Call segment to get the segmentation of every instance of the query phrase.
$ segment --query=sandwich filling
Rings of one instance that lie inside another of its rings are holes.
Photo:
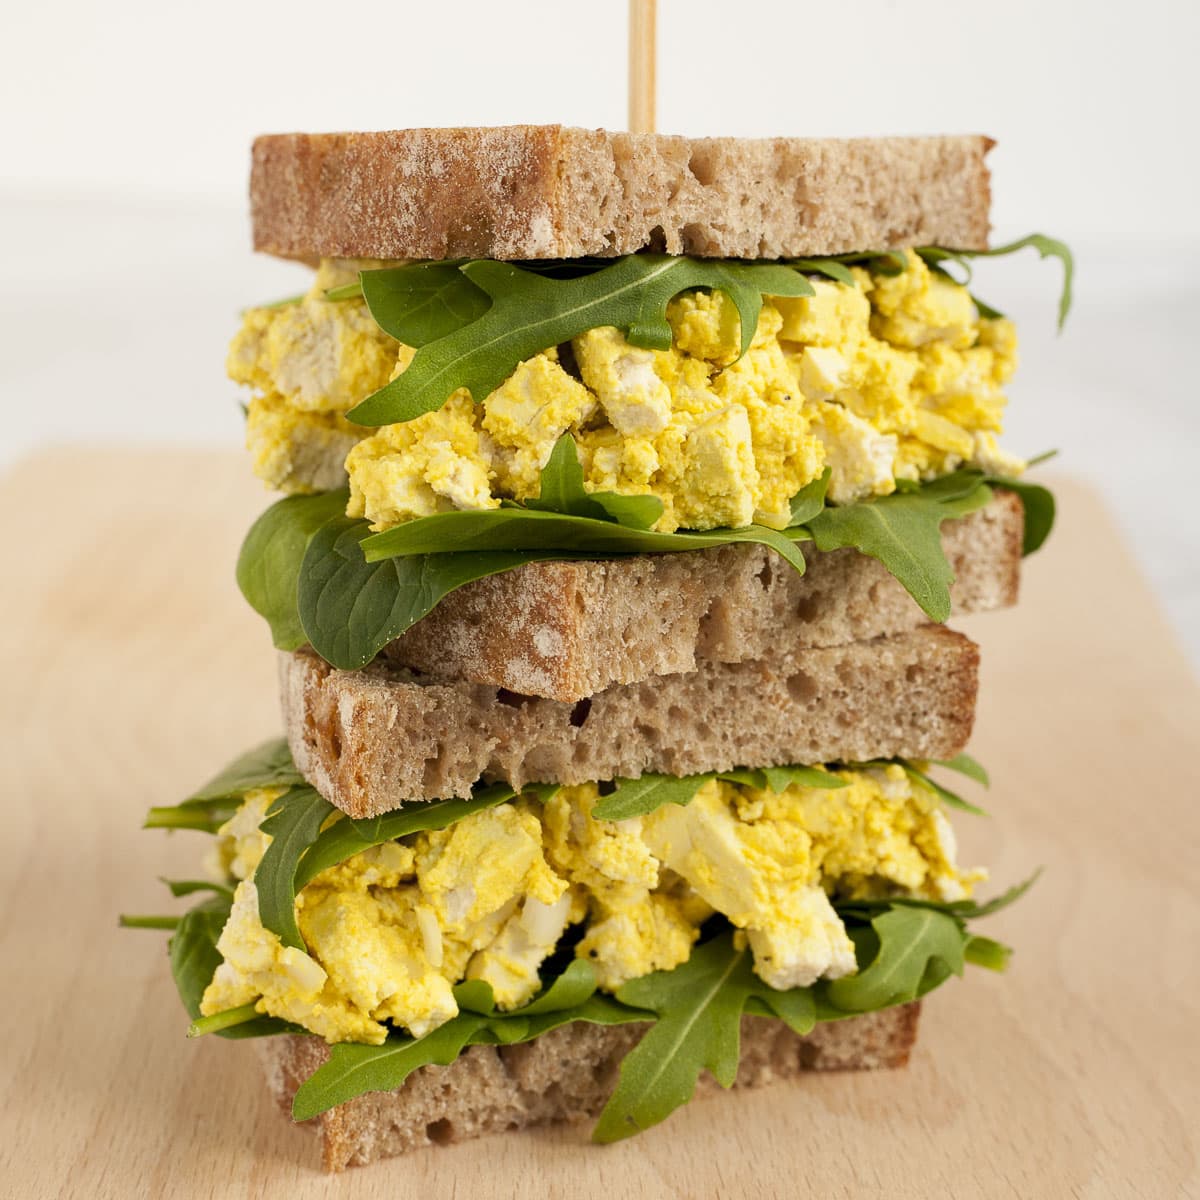
[[[272,838],[261,827],[282,789],[253,789],[218,833],[213,866],[236,886],[231,912],[215,946],[222,957],[199,1007],[206,1016],[253,1003],[258,1011],[291,1022],[333,1042],[383,1043],[390,1025],[420,1038],[459,1014],[453,986],[466,979],[486,982],[500,1011],[522,1007],[540,990],[542,965],[561,948],[592,966],[599,989],[612,993],[630,980],[685,964],[707,921],[723,917],[751,953],[754,973],[772,989],[791,990],[856,972],[855,947],[834,904],[902,896],[942,902],[962,901],[984,873],[956,867],[954,839],[936,791],[924,778],[894,763],[829,771],[827,787],[789,783],[778,790],[719,778],[706,779],[687,804],[669,803],[624,821],[596,818],[601,790],[594,784],[561,788],[541,799],[529,794],[470,813],[450,825],[383,842],[319,872],[294,898],[303,948],[286,945],[262,923],[255,875]]]
[[[256,473],[273,487],[297,493],[350,486],[348,516],[366,518],[375,531],[448,510],[494,510],[504,502],[537,499],[552,450],[565,435],[574,439],[587,491],[656,497],[663,507],[652,527],[658,532],[789,525],[791,499],[829,469],[828,502],[842,505],[890,494],[901,484],[934,479],[965,465],[999,476],[1019,476],[1025,464],[996,446],[1005,406],[1004,386],[1016,367],[1016,333],[1010,320],[982,314],[967,289],[912,252],[808,277],[810,295],[764,295],[748,350],[743,348],[739,309],[726,290],[687,289],[666,304],[670,349],[644,349],[613,325],[591,328],[520,361],[498,387],[483,396],[459,386],[435,410],[372,430],[352,423],[345,414],[408,369],[416,351],[384,330],[353,285],[365,263],[325,260],[308,294],[292,304],[249,309],[228,354],[229,376],[252,389],[246,435]]]

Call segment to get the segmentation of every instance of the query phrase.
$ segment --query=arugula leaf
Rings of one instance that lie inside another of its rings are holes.
[[[342,1043],[331,1047],[329,1060],[298,1088],[293,1103],[293,1118],[300,1122],[368,1091],[388,1091],[400,1087],[412,1072],[426,1065],[449,1065],[470,1044],[511,1044],[532,1039],[560,1025],[581,1021],[606,1025],[648,1021],[652,1015],[595,994],[595,973],[587,962],[575,959],[559,977],[524,1007],[504,1014],[494,1011],[490,987],[475,980],[456,986],[455,993],[461,1013],[419,1040],[391,1034],[382,1045],[370,1046]]]
[[[295,767],[286,738],[279,737],[267,740],[243,753],[183,802],[190,805],[201,805],[216,801],[240,801],[249,790],[271,787],[289,787],[304,783],[303,777]]]
[[[167,930],[175,930],[180,923],[181,917],[165,915],[161,916],[152,915],[120,914],[118,918],[118,926],[122,928],[133,928]]]
[[[968,270],[967,282],[970,282],[970,260],[975,258],[1006,256],[1027,247],[1036,248],[1043,259],[1051,257],[1057,258],[1063,263],[1063,282],[1058,311],[1058,329],[1063,328],[1072,303],[1073,295],[1074,260],[1069,248],[1063,241],[1038,233],[1034,233],[1013,242],[986,250],[947,250],[935,247],[918,249],[917,253],[930,265],[938,267],[947,260],[954,261]],[[1003,314],[973,297],[981,313],[994,318]]]
[[[853,287],[857,287],[857,281],[847,266],[835,258],[793,259],[786,260],[788,265],[802,272],[821,274],[837,282]]]
[[[1001,973],[1006,970],[1011,959],[1012,951],[1010,947],[993,939],[977,935],[970,935],[964,946],[964,961]]]
[[[301,857],[317,839],[322,825],[336,809],[309,785],[294,788],[277,800],[260,826],[262,832],[270,835],[272,839],[254,873],[254,881],[257,888],[260,920],[265,928],[275,933],[284,944],[306,952],[307,948],[298,928],[295,915],[296,879]]]
[[[951,807],[979,816],[987,816],[986,811],[966,800],[961,796],[933,780],[930,776],[908,760],[900,760],[904,770],[909,779],[925,786],[935,793],[941,802]]]
[[[211,892],[218,896],[226,898],[232,902],[233,892],[229,886],[209,880],[170,880],[164,878],[160,880],[168,887],[173,897],[181,897],[205,891]]]
[[[598,520],[611,520],[626,528],[648,530],[662,516],[663,504],[659,498],[651,495],[625,495],[609,492],[589,492],[585,489],[583,473],[578,454],[578,447],[571,435],[565,433],[555,444],[545,468],[541,472],[539,498],[524,501],[524,508]]]
[[[873,1011],[916,999],[945,980],[951,973],[962,976],[965,935],[960,922],[950,915],[929,907],[893,906],[871,918],[869,927],[849,928],[860,964],[866,958],[868,965],[856,974],[816,985],[822,1002],[846,1013]]]
[[[349,495],[347,488],[327,493],[288,497],[275,503],[258,518],[248,533],[240,551],[236,571],[237,583],[247,601],[270,624],[274,645],[280,650],[293,650],[304,644],[305,638],[296,607],[297,586],[304,552],[314,534],[332,518],[343,515]]]
[[[990,786],[990,779],[987,771],[980,763],[967,753],[963,752],[949,760],[929,760],[934,764],[964,775],[985,787]]]
[[[963,922],[989,916],[1009,907],[1027,893],[1043,873],[1040,867],[1029,878],[1011,887],[991,900],[981,903],[972,899],[953,901],[938,901],[912,897],[891,897],[879,900],[838,901],[836,908],[840,915],[853,915],[866,920],[870,914],[878,913],[893,907],[909,907],[928,908],[953,917]]]
[[[559,552],[540,553],[493,551],[474,553],[433,553],[407,558],[364,558],[362,546],[373,538],[367,522],[339,516],[328,521],[309,541],[298,575],[300,580],[293,599],[305,637],[325,660],[342,669],[360,669],[387,644],[426,615],[450,592],[467,583],[512,569],[530,561],[564,556]]]
[[[746,353],[755,332],[763,295],[802,296],[815,294],[810,283],[799,271],[784,265],[641,254],[622,257],[598,271],[570,278],[554,277],[493,260],[472,260],[456,268],[491,300],[489,307],[474,319],[419,347],[407,370],[347,413],[352,422],[374,426],[407,421],[438,408],[459,388],[467,388],[476,402],[482,402],[527,358],[597,327],[614,326],[624,331],[632,345],[669,350],[672,336],[665,312],[669,301],[686,289],[709,288],[724,291],[738,308],[741,324],[741,354]],[[362,274],[365,295],[371,273]],[[382,326],[390,334],[401,327]]]
[[[494,785],[477,790],[470,799],[452,799],[419,803],[374,818],[356,819],[341,817],[318,834],[305,851],[293,876],[294,896],[320,873],[374,846],[398,839],[419,831],[445,828],[464,818],[513,799],[518,793],[506,785]]]
[[[740,1019],[746,1008],[758,1015],[777,1015],[799,1033],[811,1032],[816,1020],[815,1004],[802,988],[788,994],[771,989],[753,974],[748,949],[735,949],[731,932],[694,948],[687,962],[669,971],[660,971],[624,984],[616,991],[619,1002],[656,1013],[657,1021],[621,1063],[618,1082],[593,1131],[594,1142],[611,1143],[655,1125],[692,1098],[701,1070],[708,1069],[721,1086],[728,1088],[735,1082],[740,1050]]]
[[[833,774],[816,767],[784,766],[696,774],[682,777],[655,773],[646,773],[635,779],[616,779],[613,791],[600,799],[594,807],[592,815],[597,819],[617,821],[645,815],[668,803],[685,806],[691,802],[704,784],[717,779],[778,792],[785,790],[790,784],[827,789],[837,789],[847,786],[845,781]]]
[[[978,473],[960,471],[913,492],[906,491],[843,507],[826,507],[806,524],[819,551],[824,552],[850,546],[878,560],[903,586],[932,620],[944,623],[951,611],[950,587],[954,578],[942,548],[940,528],[944,520],[965,515],[986,505],[993,495]]]

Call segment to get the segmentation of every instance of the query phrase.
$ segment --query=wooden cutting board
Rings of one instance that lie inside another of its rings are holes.
[[[138,829],[146,807],[174,801],[248,743],[277,732],[274,663],[265,628],[236,593],[232,567],[242,533],[267,500],[237,454],[77,449],[42,454],[0,479],[3,839],[0,843],[0,1009],[6,1044],[0,1059],[0,1192],[19,1197],[196,1197],[599,1196],[1172,1197],[1199,1193],[1200,1067],[1200,695],[1179,650],[1097,497],[1071,483],[1060,486],[1061,524],[1046,549],[1028,562],[1021,608],[961,623],[983,646],[983,687],[973,751],[992,768],[991,819],[958,819],[963,861],[987,861],[997,888],[1046,866],[1036,890],[986,928],[1018,949],[1007,977],[974,970],[929,998],[912,1066],[901,1072],[810,1077],[755,1093],[701,1101],[635,1141],[595,1149],[580,1128],[523,1134],[426,1152],[351,1172],[333,1184],[318,1172],[315,1142],[270,1106],[247,1043],[184,1040],[185,1019],[168,976],[163,933],[117,930],[118,911],[163,911],[160,875],[193,875],[203,838]]]

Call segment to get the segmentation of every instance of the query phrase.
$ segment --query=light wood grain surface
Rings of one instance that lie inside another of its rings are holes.
[[[269,1106],[250,1046],[210,1039],[190,1044],[166,966],[163,933],[117,930],[116,913],[164,909],[158,876],[194,874],[202,835],[139,830],[147,806],[173,802],[245,744],[278,731],[272,657],[265,629],[243,603],[232,581],[234,554],[250,518],[267,502],[238,455],[80,450],[34,457],[0,480],[3,836],[0,842],[0,1193],[17,1197],[529,1197],[607,1196],[1170,1197],[1200,1194],[1200,949],[1196,879],[1200,853],[1200,695],[1098,499],[1063,484],[1059,531],[1027,568],[1021,608],[962,622],[983,647],[983,687],[974,750],[992,769],[991,820],[958,820],[963,860],[988,862],[999,886],[1046,865],[1036,891],[986,929],[1018,947],[1007,977],[975,971],[930,998],[913,1064],[905,1072],[821,1077],[699,1103],[634,1142],[593,1149],[581,1129],[507,1136],[370,1166],[331,1182],[318,1173],[314,1142]]]

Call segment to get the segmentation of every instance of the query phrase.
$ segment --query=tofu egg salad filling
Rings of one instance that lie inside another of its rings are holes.
[[[968,290],[971,253],[912,248],[792,262],[714,260],[645,253],[613,259],[510,263],[491,260],[403,263],[324,260],[305,295],[247,311],[228,355],[229,375],[250,389],[246,434],[257,474],[287,495],[258,518],[244,542],[237,577],[248,602],[266,619],[281,650],[308,644],[336,668],[359,669],[460,585],[532,561],[688,551],[734,542],[767,544],[797,572],[806,570],[804,542],[823,552],[848,546],[880,560],[935,622],[949,616],[951,572],[937,535],[943,521],[986,507],[997,487],[1018,492],[1026,511],[1025,552],[1037,549],[1053,522],[1053,498],[1023,476],[1027,464],[997,444],[1018,349],[1014,325]],[[1033,235],[987,255],[1032,246],[1063,261],[1065,313],[1073,263],[1063,243]]]
[[[330,1059],[297,1094],[300,1120],[368,1090],[391,1089],[422,1064],[451,1062],[468,1044],[524,1042],[569,1022],[641,1023],[646,1031],[631,1055],[658,1056],[680,1021],[697,1020],[697,1004],[731,1038],[736,1072],[736,1028],[743,1012],[784,1021],[794,1030],[915,1000],[971,963],[1001,970],[1008,948],[968,930],[967,922],[1015,900],[1028,883],[983,906],[969,897],[986,872],[959,867],[946,807],[974,808],[928,774],[949,767],[984,780],[982,768],[964,756],[946,765],[893,761],[823,767],[787,767],[565,787],[482,785],[468,799],[419,802],[376,818],[350,820],[302,781],[282,741],[251,751],[182,805],[150,810],[148,827],[201,829],[215,836],[207,858],[211,881],[167,881],[174,894],[212,893],[182,917],[125,917],[125,925],[173,928],[169,957],[194,1035],[253,1036],[310,1032],[332,1045]],[[633,1132],[612,1116],[609,1127],[617,1137]]]
[[[372,431],[347,421],[346,412],[408,370],[416,351],[376,323],[362,294],[337,299],[369,264],[324,260],[308,293],[293,305],[249,309],[229,351],[228,374],[252,389],[246,430],[256,473],[273,488],[302,493],[350,484],[348,515],[366,517],[374,531],[449,510],[484,510],[539,497],[542,473],[558,440],[569,435],[577,446],[585,490],[657,497],[663,507],[652,528],[662,531],[789,525],[791,498],[829,469],[828,500],[839,505],[894,492],[898,482],[932,479],[965,464],[999,475],[1020,475],[1026,464],[996,446],[1006,401],[1002,389],[1017,366],[1017,332],[1009,319],[982,316],[968,291],[909,250],[897,263],[846,268],[845,279],[811,276],[808,296],[764,296],[748,350],[741,352],[740,311],[726,291],[686,290],[668,302],[669,349],[642,349],[613,325],[593,327],[520,361],[495,389],[481,397],[459,387],[435,411]]]

